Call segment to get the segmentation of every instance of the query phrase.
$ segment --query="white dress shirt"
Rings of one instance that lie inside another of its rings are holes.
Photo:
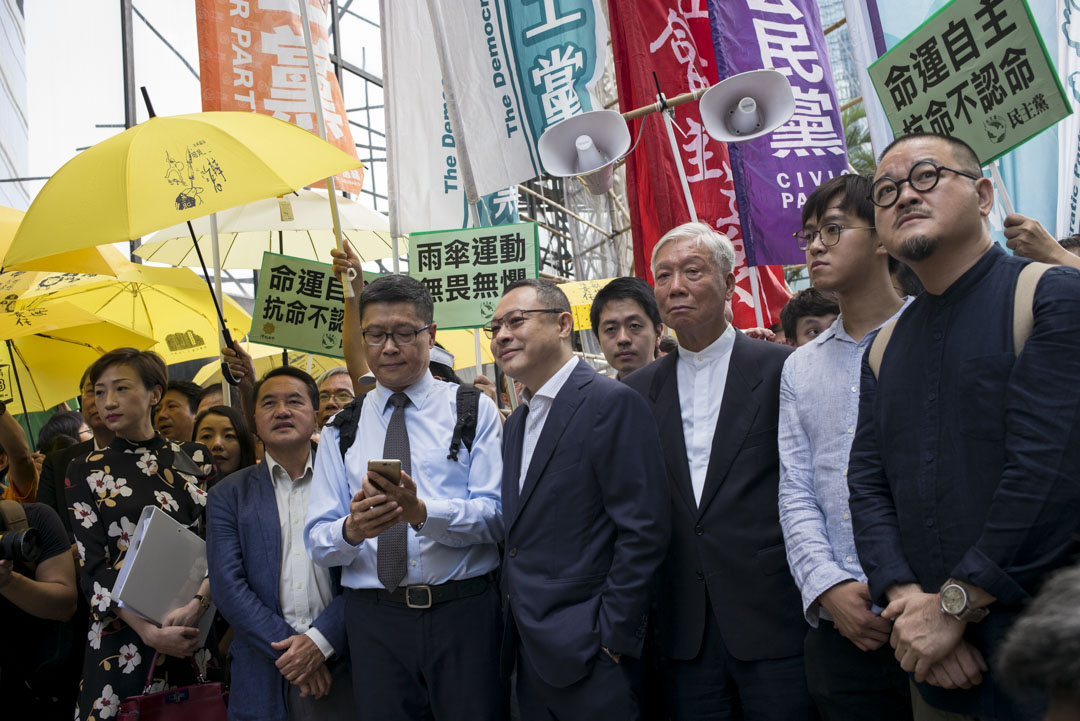
[[[525,398],[523,402],[529,407],[523,441],[521,465],[519,476],[519,493],[522,489],[537,442],[553,404],[555,398],[578,363],[577,356],[571,355],[570,359],[532,395]]]
[[[684,437],[692,485],[696,502],[700,503],[709,463],[713,439],[726,384],[731,353],[736,331],[730,324],[718,339],[700,351],[690,351],[680,345],[678,349],[677,370],[677,381]]]
[[[332,581],[328,570],[313,563],[305,552],[304,541],[304,529],[313,468],[310,453],[303,474],[298,480],[290,478],[288,472],[266,452],[263,456],[273,483],[277,505],[281,540],[281,564],[279,578],[279,596],[284,620],[291,627],[311,638],[328,659],[334,652],[333,647],[319,630],[311,625],[333,599]]]

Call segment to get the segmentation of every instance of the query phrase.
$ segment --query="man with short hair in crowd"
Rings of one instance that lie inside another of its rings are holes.
[[[797,348],[813,340],[832,325],[841,310],[834,296],[823,292],[814,286],[793,294],[780,313],[786,343]]]
[[[669,712],[673,721],[742,717],[762,721],[817,718],[816,709],[807,689],[803,657],[805,629],[798,591],[787,569],[777,507],[778,468],[777,429],[780,375],[791,348],[747,337],[726,322],[723,308],[733,292],[735,253],[731,241],[703,223],[688,223],[672,229],[658,241],[651,256],[656,296],[663,321],[678,334],[679,350],[629,376],[624,382],[646,398],[660,431],[671,495],[672,541],[657,578],[657,646],[662,657]]]
[[[192,381],[170,380],[160,402],[154,412],[154,428],[165,438],[179,442],[192,441],[196,414],[203,389]]]
[[[341,568],[346,603],[345,614],[357,707],[365,718],[393,721],[429,718],[468,721],[504,720],[506,699],[498,668],[500,617],[498,592],[491,578],[499,563],[498,543],[503,539],[500,499],[502,423],[493,401],[480,394],[473,444],[457,448],[456,459],[448,457],[457,419],[457,385],[435,380],[429,372],[430,351],[436,340],[432,298],[418,280],[404,275],[387,275],[369,283],[359,295],[359,332],[376,386],[365,397],[357,420],[340,413],[322,429],[306,528],[308,552],[318,565]],[[400,460],[400,482],[369,469],[370,460]],[[346,420],[353,424],[354,440],[342,453],[339,442]]]
[[[620,380],[630,373],[652,362],[657,356],[659,342],[663,334],[664,328],[652,289],[644,280],[633,277],[620,277],[612,280],[599,291],[594,298],[590,310],[591,325],[607,362],[616,372],[616,379]]]
[[[871,190],[877,232],[889,253],[912,266],[925,288],[891,328],[885,325],[863,360],[859,419],[849,462],[850,503],[857,554],[869,580],[871,597],[894,623],[890,640],[903,669],[912,673],[919,689],[912,694],[916,718],[1040,719],[1039,705],[1012,703],[987,665],[1016,616],[1051,572],[1073,561],[1080,546],[1080,386],[1074,381],[1080,373],[1080,271],[1052,266],[1038,279],[1031,310],[1034,324],[1021,347],[1014,342],[1013,313],[1018,277],[1028,261],[1006,254],[990,237],[993,189],[972,149],[957,138],[920,133],[898,138],[882,154]],[[888,345],[874,347],[892,330]],[[869,359],[881,356],[876,372]]]
[[[813,288],[835,294],[841,313],[816,338],[802,344],[785,362],[780,388],[779,452],[780,456],[779,510],[789,565],[802,594],[803,612],[810,627],[804,642],[808,687],[825,721],[860,719],[882,721],[912,719],[908,683],[888,644],[892,625],[875,610],[855,548],[848,505],[847,466],[853,431],[858,419],[861,360],[878,327],[898,315],[904,305],[893,289],[889,272],[891,259],[873,229],[874,206],[870,201],[870,179],[847,173],[825,182],[808,197],[802,209],[803,228],[795,235],[800,248],[804,250]],[[791,303],[805,304],[805,297],[795,297]]]
[[[353,385],[347,366],[338,366],[329,369],[320,375],[316,382],[319,390],[318,420],[317,427],[321,431],[327,420],[355,398]]]
[[[548,281],[527,278],[507,285],[488,327],[492,352],[504,374],[524,384],[523,402],[505,423],[503,498],[506,528],[506,550],[502,574],[506,618],[502,652],[503,672],[517,668],[517,695],[523,721],[592,721],[598,718],[639,719],[641,713],[635,691],[635,666],[643,648],[655,573],[664,556],[669,532],[669,501],[659,437],[648,408],[635,391],[596,372],[573,353],[571,305],[562,290]]]
[[[230,719],[257,721],[343,721],[354,718],[352,684],[348,667],[340,570],[315,566],[305,552],[303,530],[312,483],[313,453],[310,438],[316,426],[317,389],[311,376],[297,367],[285,366],[270,370],[254,387],[256,430],[265,447],[263,463],[239,470],[220,481],[210,490],[207,506],[207,556],[215,603],[236,634],[230,648],[231,664]]]

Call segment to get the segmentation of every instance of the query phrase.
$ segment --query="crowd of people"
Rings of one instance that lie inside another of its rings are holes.
[[[729,240],[703,223],[686,223],[658,238],[651,257],[652,286],[634,277],[614,279],[592,301],[591,324],[613,377],[598,373],[575,353],[573,316],[566,295],[551,281],[524,279],[506,286],[486,332],[498,369],[515,383],[516,411],[500,412],[501,390],[484,377],[463,386],[439,346],[431,296],[415,278],[392,274],[363,285],[345,303],[344,366],[315,378],[289,365],[262,374],[239,346],[222,351],[236,384],[226,406],[220,389],[171,379],[155,353],[117,348],[95,361],[79,383],[80,412],[56,412],[33,450],[13,417],[0,413],[4,498],[20,502],[42,550],[36,563],[0,560],[0,610],[6,620],[0,686],[6,708],[41,718],[112,719],[124,698],[213,679],[228,680],[230,719],[690,720],[1080,719],[1080,545],[1080,297],[1080,242],[1056,243],[1035,220],[1011,214],[1004,224],[1011,256],[990,238],[991,187],[969,146],[948,137],[916,133],[886,148],[873,178],[847,174],[824,182],[806,201],[794,241],[805,253],[812,287],[793,296],[774,328],[735,330],[730,314],[735,253]],[[117,604],[111,594],[144,506],[155,506],[206,539],[209,572],[193,598],[158,625]],[[334,252],[335,271],[360,270],[349,248]],[[200,643],[199,623],[212,611],[212,630]]]

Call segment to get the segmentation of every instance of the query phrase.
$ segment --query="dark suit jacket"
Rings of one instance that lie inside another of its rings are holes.
[[[514,626],[522,650],[545,683],[564,688],[586,676],[601,646],[635,657],[641,652],[656,569],[664,557],[669,535],[668,495],[657,429],[642,399],[621,384],[596,373],[585,361],[579,361],[554,401],[535,448],[520,494],[519,481],[526,414],[523,406],[508,418],[504,430],[503,512],[506,535],[502,580],[507,626],[503,647],[503,669],[508,672],[516,656]]]
[[[274,488],[266,464],[262,463],[232,473],[210,490],[207,506],[207,548],[212,597],[218,609],[234,630],[235,636],[229,652],[232,657],[229,719],[276,720],[285,721],[289,718],[287,706],[288,683],[274,665],[281,652],[271,648],[270,644],[298,633],[283,620],[279,592],[281,557],[281,537]],[[344,598],[341,594],[340,569],[331,569],[335,598],[312,623],[335,649],[335,657],[346,656],[347,648],[344,618]]]
[[[72,460],[83,457],[92,451],[95,445],[92,439],[49,454],[45,457],[39,479],[39,486],[36,501],[50,506],[57,512],[68,534],[69,540],[74,544],[74,537],[64,489],[67,468]]]
[[[672,498],[672,536],[668,554],[660,570],[657,600],[657,641],[661,654],[684,661],[696,657],[702,642],[707,601],[711,602],[725,645],[735,658],[748,661],[801,655],[806,628],[802,615],[800,595],[789,572],[778,514],[778,445],[779,385],[783,364],[792,349],[736,334],[700,505],[695,502],[683,432],[676,367],[678,354],[673,353],[629,375],[624,382],[647,398],[660,429]]]

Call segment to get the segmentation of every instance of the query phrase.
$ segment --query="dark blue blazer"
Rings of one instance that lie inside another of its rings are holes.
[[[279,592],[281,557],[281,538],[277,505],[272,481],[265,462],[234,472],[211,488],[207,504],[207,548],[212,597],[218,609],[234,630],[234,640],[230,647],[231,663],[229,719],[287,721],[288,683],[274,665],[282,653],[269,645],[298,633],[283,620]],[[340,569],[331,569],[335,599],[312,623],[335,649],[335,657],[347,654],[344,614],[344,598],[341,594]]]
[[[670,503],[658,430],[643,399],[622,384],[597,374],[585,361],[579,361],[554,401],[535,448],[520,494],[519,481],[526,414],[523,406],[510,416],[504,428],[504,470],[502,492],[506,550],[502,572],[506,627],[503,645],[503,671],[508,672],[516,658],[517,644],[546,684],[564,688],[588,675],[601,646],[635,657],[640,654],[657,569],[665,555],[668,541]]]

